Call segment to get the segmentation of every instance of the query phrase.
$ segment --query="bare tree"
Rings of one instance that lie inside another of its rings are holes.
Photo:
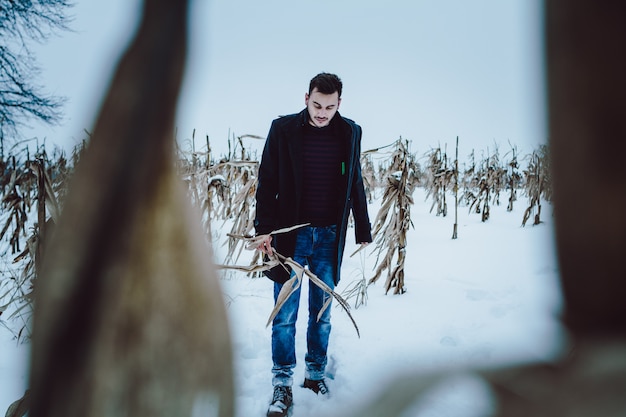
[[[68,0],[0,0],[0,143],[4,144],[5,139],[17,133],[17,128],[28,118],[35,118],[50,123],[57,121],[60,117],[60,108],[64,99],[46,94],[34,81],[39,71],[35,58],[30,47],[31,42],[42,42],[58,30],[67,30],[68,18],[65,11],[72,5]]]

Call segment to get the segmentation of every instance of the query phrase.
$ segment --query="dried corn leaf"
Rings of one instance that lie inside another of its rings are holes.
[[[274,250],[263,263],[250,266],[222,265],[217,265],[218,268],[240,270],[248,273],[253,272],[257,272],[270,269],[279,265],[287,269],[292,271],[292,277],[283,285],[276,301],[275,306],[268,319],[267,326],[271,323],[280,309],[291,294],[300,287],[304,274],[308,277],[311,283],[317,286],[337,301],[347,314],[354,326],[358,336],[360,337],[360,332],[357,324],[350,312],[349,304],[337,293],[310,271],[299,264],[292,259],[284,256]],[[265,239],[268,235],[248,236],[234,235],[229,235],[229,237],[245,240],[247,249],[256,249],[259,243]],[[271,231],[269,235],[285,233],[307,225],[309,223]],[[328,301],[323,307],[320,314],[324,312],[330,305]]]

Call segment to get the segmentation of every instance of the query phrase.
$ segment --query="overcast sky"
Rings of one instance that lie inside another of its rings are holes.
[[[411,140],[411,151],[424,152],[441,144],[451,148],[459,135],[461,156],[475,150],[492,149],[497,143],[502,153],[510,150],[509,142],[526,154],[547,141],[542,40],[542,2],[538,0],[326,0],[310,1],[288,0],[193,0],[191,32],[192,36],[187,72],[177,120],[178,138],[184,147],[196,129],[196,150],[202,147],[208,134],[214,151],[225,152],[228,135],[267,135],[272,118],[302,110],[310,78],[322,71],[337,73],[345,83],[340,112],[363,126],[363,150],[388,144],[401,137]],[[73,32],[65,32],[35,50],[42,68],[40,82],[51,93],[67,97],[64,122],[56,128],[41,126],[23,133],[69,148],[84,137],[83,129],[89,130],[112,71],[135,26],[140,2],[136,0],[77,0],[71,11]]]

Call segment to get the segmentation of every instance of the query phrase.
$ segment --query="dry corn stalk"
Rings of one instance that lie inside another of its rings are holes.
[[[405,293],[404,280],[404,265],[406,246],[406,232],[412,224],[410,218],[410,207],[413,203],[412,195],[414,188],[414,183],[408,179],[413,175],[414,165],[411,156],[404,141],[400,140],[396,142],[396,149],[392,157],[391,173],[387,178],[387,186],[384,193],[382,205],[374,222],[372,237],[376,245],[374,250],[378,252],[377,262],[384,248],[388,250],[376,270],[374,276],[369,280],[369,284],[376,282],[384,270],[388,271],[385,287],[386,294],[393,286],[395,294]],[[392,262],[396,259],[395,266]]]
[[[141,20],[134,37],[120,60],[96,121],[94,137],[73,178],[60,221],[46,247],[42,278],[37,284],[30,372],[31,417],[125,415],[188,416],[201,405],[199,412],[206,415],[209,402],[215,406],[213,415],[232,417],[235,412],[230,336],[221,292],[204,237],[175,172],[172,134],[178,94],[184,71],[187,31],[188,1],[164,2],[145,0]]]
[[[22,162],[14,155],[10,157],[11,165],[2,163],[3,177],[1,181],[3,196],[2,208],[9,211],[0,235],[0,239],[4,237],[9,228],[14,227],[9,239],[14,256],[13,263],[19,270],[2,271],[13,278],[6,281],[5,289],[0,294],[0,311],[11,310],[6,320],[18,320],[19,329],[14,333],[18,340],[30,337],[30,318],[32,314],[33,289],[41,266],[41,248],[48,228],[57,221],[60,211],[58,196],[64,194],[65,183],[71,171],[63,154],[55,149],[50,158],[42,145],[33,157],[26,151],[26,159]],[[36,220],[32,221],[35,214]]]
[[[178,172],[187,183],[191,200],[194,205],[200,208],[206,235],[211,237],[211,222],[218,220],[233,220],[231,234],[244,235],[250,233],[253,227],[254,209],[254,196],[256,189],[256,180],[259,161],[252,160],[250,154],[243,146],[243,138],[262,139],[254,135],[244,135],[237,138],[236,142],[241,148],[240,159],[236,159],[232,156],[238,153],[229,150],[229,156],[223,158],[216,164],[209,160],[210,152],[202,153],[193,151],[191,155],[191,162],[184,160],[178,163]],[[229,239],[224,243],[229,246],[225,262],[236,262],[242,250],[235,239]],[[205,161],[201,162],[199,156],[205,156]],[[185,155],[179,150],[179,159]]]
[[[310,282],[317,286],[330,296],[328,300],[320,311],[317,321],[330,305],[333,297],[337,301],[347,314],[354,326],[358,336],[360,337],[359,329],[353,317],[350,312],[349,304],[337,293],[310,271],[289,257],[286,257],[273,250],[272,254],[268,255],[268,259],[259,264],[254,264],[246,266],[230,265],[216,265],[217,268],[238,270],[248,273],[256,273],[271,269],[278,266],[293,271],[293,276],[286,282],[283,285],[276,301],[275,306],[270,315],[267,322],[267,327],[271,323],[290,295],[300,287],[304,276],[308,277]],[[255,250],[260,242],[266,239],[268,235],[246,236],[229,234],[229,237],[241,240],[245,242],[246,249]],[[269,233],[270,235],[285,233],[307,225],[301,224],[292,227],[276,230]]]
[[[431,213],[436,206],[436,214],[437,216],[442,215],[443,217],[447,216],[447,208],[446,195],[447,189],[451,188],[454,182],[454,170],[448,166],[448,162],[447,153],[438,148],[431,151],[428,156],[429,164],[427,168],[427,180],[425,186],[427,193],[426,199],[432,196],[433,202],[430,209]]]
[[[507,211],[512,211],[513,209],[514,202],[517,201],[517,191],[520,186],[521,182],[521,176],[518,171],[519,167],[517,156],[517,148],[512,145],[512,157],[511,161],[507,164],[509,168],[509,171],[507,175],[507,185],[509,189],[509,199],[507,207]]]
[[[549,171],[549,158],[547,146],[543,145],[538,151],[534,151],[530,158],[529,164],[525,174],[526,180],[525,191],[529,199],[529,207],[525,210],[521,226],[525,226],[532,213],[535,212],[533,225],[537,225],[541,223],[541,200],[542,196],[548,200],[551,196],[550,180]]]
[[[378,185],[376,178],[376,174],[370,153],[363,153],[361,157],[362,175],[365,192],[368,203],[372,203],[375,189]]]
[[[230,188],[236,190],[230,201],[231,206],[230,211],[233,218],[233,222],[229,236],[234,235],[246,236],[251,234],[254,228],[255,206],[255,198],[257,183],[258,162],[254,161],[242,161],[237,164],[239,170],[236,179],[237,185]],[[227,242],[228,246],[228,250],[225,263],[234,263],[238,260],[244,245],[239,245],[240,240],[229,237]]]
[[[471,183],[476,185],[476,195],[470,190],[465,197],[469,204],[469,209],[470,213],[474,208],[476,213],[481,213],[481,221],[486,222],[490,216],[490,199],[494,204],[499,204],[499,197],[505,183],[506,170],[501,167],[497,147],[495,152],[482,161],[480,169],[473,172]]]
[[[454,205],[455,210],[454,214],[455,218],[455,222],[453,228],[453,232],[452,239],[458,239],[458,208],[459,202],[458,198],[459,184],[459,177],[458,158],[459,140],[458,135],[456,139],[455,156],[454,166],[453,173],[453,190],[455,198],[455,207]]]
[[[362,305],[366,305],[368,296],[367,291],[368,285],[368,281],[365,275],[363,266],[364,264],[364,252],[361,252],[361,264],[362,266],[360,272],[361,278],[356,280],[344,290],[343,295],[346,300],[353,298],[355,299],[355,308],[358,308]],[[361,250],[362,245],[355,253]],[[353,253],[351,256],[355,254]]]

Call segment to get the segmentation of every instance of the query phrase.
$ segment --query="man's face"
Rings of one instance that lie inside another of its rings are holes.
[[[341,100],[337,92],[330,94],[323,94],[319,92],[317,88],[314,88],[311,94],[305,94],[305,101],[309,114],[309,122],[312,126],[319,127],[327,126],[338,110]]]

